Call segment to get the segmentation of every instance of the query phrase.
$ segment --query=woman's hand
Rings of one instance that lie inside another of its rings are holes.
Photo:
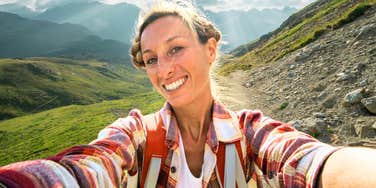
[[[334,188],[339,187],[343,188],[348,187],[352,187],[356,188],[360,187],[364,188],[369,187],[376,187],[376,149],[364,148],[347,147],[339,150],[335,152],[328,158],[323,167],[321,174],[319,178],[318,187],[329,188]]]

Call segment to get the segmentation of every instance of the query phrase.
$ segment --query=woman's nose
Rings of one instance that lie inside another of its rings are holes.
[[[158,61],[158,72],[159,76],[164,77],[166,77],[171,76],[172,72],[173,74],[175,70],[175,62],[168,58],[159,58]]]

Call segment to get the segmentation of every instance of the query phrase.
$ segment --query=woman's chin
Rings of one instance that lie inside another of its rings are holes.
[[[179,107],[183,107],[191,103],[192,100],[191,99],[189,96],[180,96],[176,97],[172,97],[166,98],[167,101],[171,106],[181,108]]]

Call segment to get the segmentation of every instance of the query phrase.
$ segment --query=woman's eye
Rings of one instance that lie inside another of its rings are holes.
[[[183,47],[177,46],[178,47],[174,47],[169,51],[168,55],[172,55],[177,53],[183,49]]]
[[[146,63],[146,65],[152,65],[157,63],[157,58],[151,58],[145,61]]]

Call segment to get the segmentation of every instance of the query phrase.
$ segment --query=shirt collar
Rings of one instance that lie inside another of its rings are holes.
[[[241,139],[242,135],[239,126],[237,115],[233,112],[229,110],[222,104],[218,101],[214,100],[213,104],[212,121],[211,121],[207,135],[207,143],[215,154],[218,150],[219,142],[227,143],[231,143],[240,139]],[[166,143],[169,148],[177,148],[179,141],[178,124],[174,113],[170,104],[167,101],[160,112],[164,125],[167,131],[166,136]]]

